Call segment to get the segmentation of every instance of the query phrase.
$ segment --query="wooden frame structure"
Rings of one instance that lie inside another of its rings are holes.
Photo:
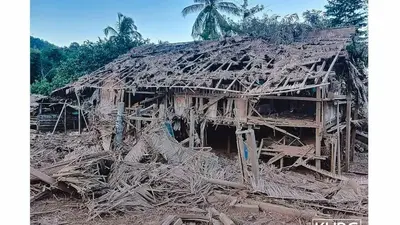
[[[112,104],[116,110],[118,102],[124,102],[127,129],[135,129],[135,133],[139,134],[141,129],[147,122],[154,121],[156,114],[165,120],[182,119],[188,124],[188,139],[181,142],[189,144],[190,148],[207,146],[207,135],[206,126],[211,125],[223,125],[241,128],[266,127],[283,135],[282,141],[276,142],[283,146],[298,147],[306,146],[298,136],[291,133],[286,129],[295,128],[313,129],[315,133],[313,147],[305,151],[293,148],[296,154],[285,151],[272,152],[263,147],[262,139],[257,153],[258,157],[266,151],[282,168],[284,157],[296,157],[314,160],[317,169],[321,169],[321,161],[331,157],[330,167],[337,167],[339,174],[343,160],[347,170],[351,152],[351,117],[351,99],[345,96],[350,94],[350,90],[339,85],[344,78],[335,72],[351,66],[344,46],[354,32],[354,28],[331,29],[323,34],[311,36],[306,42],[283,46],[273,45],[262,39],[237,37],[219,41],[197,42],[162,45],[152,45],[135,48],[130,52],[92,73],[82,77],[76,82],[54,91],[53,95],[70,97],[74,94],[81,109],[80,96],[89,96],[97,91],[102,96],[115,96],[105,104]],[[307,118],[278,117],[265,116],[256,109],[255,105],[266,100],[272,100],[278,104],[284,102],[306,102],[313,105],[315,113]],[[341,145],[340,136],[344,132],[341,123],[345,118],[341,112],[346,112],[346,146]],[[336,143],[325,144],[328,154],[323,154],[322,148],[323,140],[337,136]],[[342,101],[346,103],[348,109],[342,108]],[[286,144],[286,137],[291,138],[290,142]],[[345,161],[341,158],[345,149]],[[336,172],[335,168],[330,170]]]

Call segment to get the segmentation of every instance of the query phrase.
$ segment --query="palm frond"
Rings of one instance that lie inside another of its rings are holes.
[[[194,38],[198,37],[199,34],[202,33],[204,26],[204,22],[210,10],[210,7],[206,7],[200,12],[196,19],[194,25],[193,23],[192,32],[192,37]]]
[[[182,10],[182,14],[184,17],[191,13],[198,12],[204,9],[205,8],[205,4],[194,4],[186,7]]]
[[[226,13],[235,15],[239,16],[241,11],[240,11],[239,7],[235,4],[230,2],[218,2],[215,7],[223,12],[227,12]]]
[[[232,30],[231,29],[230,26],[224,17],[216,10],[214,10],[213,13],[214,19],[215,17],[216,24],[219,29],[221,34],[225,34]]]
[[[200,3],[205,4],[209,4],[209,0],[194,0],[194,3]]]
[[[106,37],[110,35],[110,36],[114,36],[119,34],[118,33],[113,27],[109,26],[104,29],[104,33]]]

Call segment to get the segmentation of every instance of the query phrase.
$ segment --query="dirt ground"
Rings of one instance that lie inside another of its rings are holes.
[[[145,211],[141,213],[133,213],[122,215],[112,215],[87,221],[89,217],[87,209],[81,200],[73,199],[68,197],[58,196],[53,196],[49,198],[32,203],[31,206],[31,225],[54,225],[69,224],[80,225],[82,224],[93,225],[156,225],[161,224],[163,220],[169,215],[181,214],[202,215],[206,215],[206,213],[196,212],[200,209],[188,209],[178,206],[170,208],[158,208]],[[261,212],[257,213],[251,213],[241,212],[232,208],[225,210],[221,207],[216,209],[223,212],[237,224],[250,225],[250,224],[259,225],[275,225],[286,224],[293,225],[306,224],[306,222],[301,219],[272,213]]]

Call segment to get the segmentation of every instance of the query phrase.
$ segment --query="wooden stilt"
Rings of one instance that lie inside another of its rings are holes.
[[[128,107],[127,114],[129,115],[131,111],[131,94],[132,96],[131,92],[128,92]],[[127,131],[131,130],[130,129],[130,123],[128,123],[127,126]]]
[[[205,131],[206,121],[203,121],[200,126],[200,135],[201,147],[205,147],[205,136],[204,138],[205,133],[204,133]]]
[[[64,113],[64,122],[63,120],[64,124],[64,131],[66,134],[67,130],[67,122],[66,111],[67,111],[65,108]]]
[[[347,98],[346,117],[346,145],[345,164],[345,171],[347,172],[349,171],[350,163],[350,159],[351,135],[351,97],[349,94]]]
[[[253,129],[249,129],[249,133],[246,134],[246,138],[248,145],[249,156],[252,170],[255,181],[255,185],[258,186],[259,182],[259,176],[260,178],[259,171],[259,166],[257,154],[257,148],[256,144],[254,131]]]
[[[116,126],[115,144],[115,149],[116,149],[122,144],[123,132],[124,127],[123,122],[124,104],[124,102],[119,102],[118,105],[117,113]]]
[[[284,158],[281,158],[280,161],[280,169],[282,169],[284,165]]]
[[[337,111],[336,116],[337,114],[337,140],[336,147],[337,161],[337,165],[338,175],[341,175],[341,150],[340,133],[340,112],[339,107],[340,105],[338,101],[337,102]]]
[[[336,146],[337,146],[335,142],[331,142],[333,143],[330,143],[331,151],[331,173],[336,174],[336,154],[337,150]]]
[[[316,149],[315,153],[317,157],[321,156],[321,103],[322,102],[318,101],[316,103],[316,119],[317,127],[315,133],[315,145]],[[317,169],[320,169],[321,167],[321,161],[318,159],[315,160],[315,165]],[[318,87],[317,90],[316,94],[316,98],[319,99],[321,98],[321,88]]]
[[[351,148],[350,161],[353,162],[354,158],[355,147],[356,133],[356,128],[352,124],[353,128],[351,131]],[[357,102],[356,102],[354,111],[353,112],[353,118],[354,120],[358,120],[359,103]]]
[[[195,124],[194,117],[194,111],[192,108],[190,111],[190,119],[189,136],[189,147],[192,149],[194,149],[194,128],[195,130],[194,125],[195,127],[194,122]]]
[[[135,126],[136,124],[135,130],[136,128],[136,136],[138,139],[141,128],[141,125],[142,121],[140,119],[136,119],[135,124],[136,122]],[[136,116],[139,117],[140,117],[140,114],[141,108],[139,105],[137,108]]]
[[[39,103],[39,113],[38,113],[36,125],[37,125],[37,131],[41,130],[40,129],[40,119],[39,121],[40,116],[42,113],[42,103]]]
[[[79,106],[78,113],[78,131],[80,135],[81,133],[81,108],[80,99],[76,91],[75,90],[75,94],[78,102],[78,108]]]

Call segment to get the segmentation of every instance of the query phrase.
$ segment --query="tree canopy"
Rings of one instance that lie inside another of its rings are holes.
[[[109,39],[100,39],[96,42],[86,41],[82,44],[74,42],[68,47],[61,48],[39,39],[31,37],[31,62],[30,66],[31,76],[31,92],[48,95],[53,90],[73,81],[85,74],[89,73],[110,62],[120,55],[125,53],[134,47],[149,43],[149,40],[144,40],[134,24],[132,19],[121,14],[119,14],[116,28],[107,27]],[[115,33],[110,29],[114,29]]]
[[[199,13],[193,25],[192,30],[192,37],[201,39],[205,40],[216,39],[230,32],[229,25],[224,17],[219,11],[229,14],[238,16],[240,14],[240,10],[238,6],[232,2],[228,2],[220,0],[194,0],[195,4],[185,7],[182,11],[182,15],[186,16],[191,13],[199,12]]]

